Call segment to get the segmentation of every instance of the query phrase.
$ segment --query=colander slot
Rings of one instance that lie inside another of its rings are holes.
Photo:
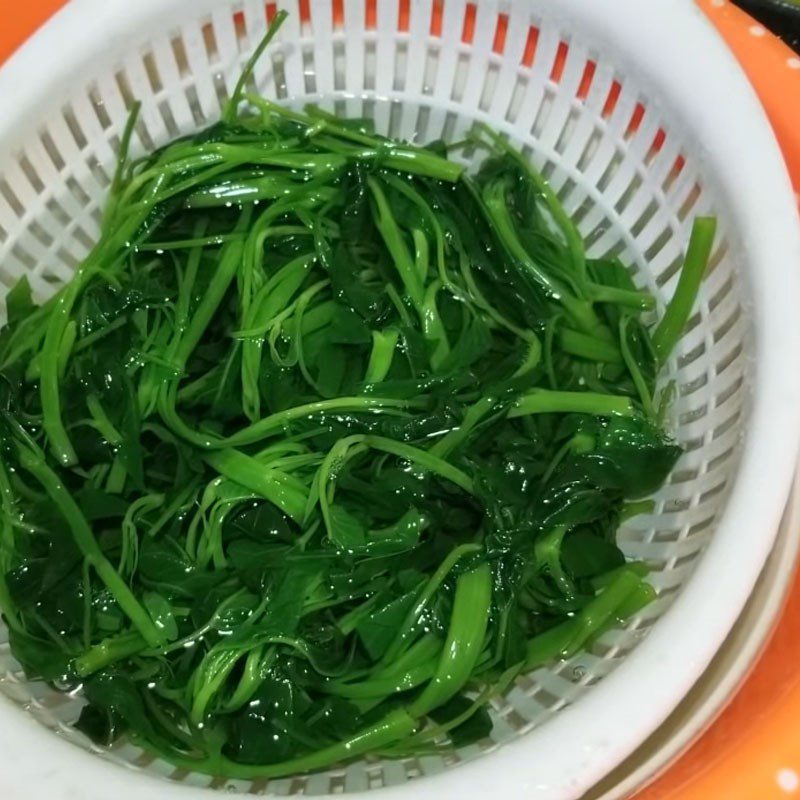
[[[346,69],[346,58],[345,43],[342,41],[336,41],[333,46],[333,76],[334,90],[338,92],[344,91],[345,87]]]
[[[534,714],[538,708],[545,708],[549,710],[546,700],[551,696],[542,697],[538,694],[534,696],[525,697],[528,702],[523,701],[519,703],[519,707],[510,707],[503,716],[504,720],[513,731],[518,734],[528,730],[537,718]],[[529,704],[531,700],[536,704],[532,708]],[[530,719],[526,717],[530,714]],[[524,714],[527,710],[528,714]]]
[[[70,272],[74,271],[80,262],[80,259],[74,255],[64,247],[62,246],[56,250],[56,255],[60,263],[67,267]],[[46,269],[42,272],[41,276],[47,283],[54,284],[62,283],[63,278]]]
[[[180,134],[180,130],[175,120],[169,101],[165,99],[164,101],[159,102],[157,107],[164,124],[166,130],[170,138],[177,138]]]
[[[335,100],[333,106],[333,110],[335,114],[339,115],[343,115],[346,110],[346,101],[340,98]]]
[[[660,152],[662,149],[666,140],[666,134],[663,128],[659,128],[647,153],[644,160],[644,163],[649,166]]]
[[[586,100],[592,87],[597,68],[597,64],[594,60],[590,59],[586,62],[576,94],[576,97],[581,100]]]
[[[79,123],[71,106],[67,105],[62,110],[62,115],[73,138],[79,150],[83,150],[87,144],[87,139]]]
[[[436,84],[436,77],[438,72],[439,58],[439,48],[435,46],[431,46],[427,52],[424,69],[422,90],[423,94],[432,95]]]
[[[602,237],[606,235],[611,229],[607,219],[603,218],[599,223],[594,226],[591,230],[583,232],[585,244],[588,252],[594,254],[596,250],[595,246]],[[598,254],[605,258],[608,254],[607,250],[605,253]]]
[[[535,26],[530,26],[527,37],[521,61],[523,67],[531,68],[534,62],[538,45],[539,33],[539,28]]]
[[[580,116],[579,112],[574,108],[570,108],[559,133],[558,137],[554,146],[554,150],[558,153],[563,155],[567,147],[571,141],[579,122]]]
[[[702,312],[699,311],[689,317],[684,328],[683,336],[686,338],[702,323]]]
[[[488,111],[494,98],[497,87],[499,72],[499,65],[492,63],[487,65],[484,82],[478,106],[483,111]]]
[[[291,795],[304,793],[305,785],[305,781],[298,779],[294,779],[287,781],[288,787],[287,794]]]
[[[582,192],[583,198],[571,213],[573,221],[582,233],[583,232],[583,228],[582,224],[587,215],[595,205],[593,200],[589,196]],[[576,184],[576,189],[580,189]]]
[[[515,82],[504,117],[507,121],[513,124],[516,122],[526,91],[528,81],[522,74],[517,74]]]
[[[131,88],[129,77],[124,70],[118,70],[114,75],[115,82],[125,105],[126,109],[131,109],[134,105],[136,101],[135,95]],[[155,148],[155,144],[144,120],[144,115],[139,113],[135,125],[135,129],[142,145],[147,150],[151,150]],[[69,127],[69,119],[65,116]]]
[[[645,107],[641,102],[637,102],[634,108],[629,124],[625,130],[624,137],[629,140],[633,138],[638,132],[645,115]]]
[[[581,653],[560,664],[553,674],[553,680],[558,681],[559,688],[561,680],[568,685],[563,688],[564,693],[563,696],[567,703],[573,702],[581,692],[584,687],[587,676],[587,671],[585,666],[581,663],[592,659],[591,650]]]
[[[441,38],[442,34],[443,0],[434,0],[431,4],[431,11],[429,28],[429,32],[431,37]]]
[[[653,532],[651,539],[652,543],[665,542],[671,542],[676,541],[680,533],[680,528],[665,527],[667,528],[661,528]],[[664,507],[666,508],[666,503]]]
[[[61,171],[65,166],[65,161],[55,144],[49,131],[43,130],[40,134],[40,139],[46,152],[57,171]]]
[[[674,232],[671,226],[667,225],[650,246],[644,251],[644,259],[648,262],[653,262],[658,254],[670,243],[674,236]],[[656,276],[655,282],[658,287],[663,287],[679,270],[682,264],[682,255],[678,255],[667,267]]]
[[[662,190],[666,196],[670,193],[681,175],[686,162],[683,156],[679,155],[676,159],[665,179],[662,184]]]
[[[83,188],[74,177],[74,176],[69,175],[66,180],[66,185],[70,192],[77,201],[80,206],[88,206],[92,200]]]
[[[457,120],[457,115],[455,112],[449,111],[445,116],[441,134],[441,138],[447,141],[452,140],[455,127]]]
[[[404,762],[406,777],[412,779],[422,775],[423,771],[419,763],[418,759],[408,759]]]
[[[480,752],[487,752],[504,743],[515,739],[518,731],[507,722],[506,716],[510,711],[510,706],[503,704],[497,708],[493,702],[492,707],[492,717],[494,721],[493,728],[486,743],[480,742],[472,746]],[[547,709],[543,709],[542,714],[548,714]]]
[[[191,75],[191,69],[189,63],[183,38],[180,36],[175,36],[170,41],[170,46],[173,54],[176,67],[181,78],[185,78]]]
[[[415,130],[417,133],[417,141],[423,143],[429,141],[428,131],[430,116],[430,108],[426,105],[421,105],[419,108],[415,125]]]
[[[310,95],[315,94],[317,90],[316,74],[313,49],[305,46],[302,50],[304,84],[306,93]]]
[[[729,252],[729,244],[727,239],[720,237],[710,257],[706,273],[706,281],[714,274]],[[729,276],[729,280],[732,280],[732,276]],[[718,237],[720,236],[718,232]]]
[[[375,102],[374,98],[365,97],[363,100],[363,109],[362,116],[373,121],[375,117]]]
[[[21,244],[17,243],[11,248],[11,255],[17,259],[27,270],[32,271],[36,268],[36,260]]]
[[[36,171],[27,156],[23,154],[19,160],[19,166],[36,194],[41,194],[44,192],[45,188],[44,184]]]
[[[188,85],[185,90],[185,95],[194,123],[198,126],[204,125],[207,121],[202,109],[196,89],[194,85]]]
[[[677,365],[679,369],[684,369],[706,353],[706,345],[705,341],[700,341],[694,348],[685,354],[677,356]]]
[[[53,216],[57,223],[63,227],[67,226],[70,220],[70,217],[58,201],[54,198],[49,198],[46,203],[46,208]]]
[[[714,343],[716,344],[726,336],[740,319],[742,314],[741,306],[737,304],[728,317],[717,327],[713,329],[712,334]]]
[[[410,0],[399,0],[396,24],[397,31],[401,33],[407,33],[410,28],[410,16],[411,12],[410,7]]]
[[[249,50],[249,38],[246,19],[244,12],[240,10],[235,12],[232,16],[234,34],[239,52],[243,54]]]
[[[706,443],[706,436],[700,436],[692,438],[682,439],[678,442],[687,454],[688,453],[695,451],[703,447]]]
[[[616,109],[621,94],[622,86],[620,82],[615,79],[611,83],[602,111],[602,116],[606,118],[610,117]]]
[[[255,93],[258,91],[255,73],[249,74],[245,83],[245,92]],[[227,94],[227,88],[226,91]]]
[[[257,779],[254,779],[247,788],[246,791],[256,796],[268,794],[269,781],[266,779],[261,778]],[[280,794],[279,792],[275,792],[275,794]]]
[[[551,186],[558,196],[560,190],[559,181],[564,175],[556,170],[556,164],[550,157],[543,154],[537,157],[529,147],[525,146],[523,150],[526,154],[534,163],[538,163],[538,168],[540,173]]]
[[[700,198],[702,190],[698,183],[694,183],[691,188],[686,198],[680,206],[677,212],[677,216],[683,223],[692,212]]]
[[[453,77],[452,86],[450,97],[454,102],[459,103],[463,100],[467,77],[469,69],[470,55],[464,52],[458,53],[455,72]]]
[[[696,550],[695,552],[691,552],[674,559],[672,569],[676,571],[692,570],[696,562]]]
[[[547,708],[551,712],[556,711],[564,706],[563,700],[559,695],[552,692],[551,689],[545,687],[542,682],[547,680],[550,677],[546,670],[537,670],[534,674],[535,679],[539,685],[535,692],[530,696],[540,704]],[[525,730],[530,728],[530,722],[525,721],[525,725],[521,729]],[[519,717],[515,710],[512,713]],[[511,715],[506,717],[507,721]]]
[[[363,87],[365,91],[371,92],[375,90],[376,70],[376,44],[374,40],[365,42],[364,61],[364,80]]]
[[[736,444],[732,443],[725,451],[708,462],[707,470],[713,471],[723,466],[728,460],[734,456],[735,452]],[[728,432],[738,420],[741,413],[737,411],[735,415],[730,418],[725,432]],[[714,438],[717,438],[717,429],[714,430]]]
[[[95,243],[94,239],[78,224],[73,227],[72,236],[78,244],[88,252],[93,247]]]
[[[53,243],[54,239],[39,223],[34,220],[29,227],[30,232],[34,239],[45,248],[49,248]]]
[[[714,368],[717,375],[721,375],[732,365],[736,363],[743,352],[743,345],[741,341],[737,341],[731,351],[717,361]]]
[[[507,724],[516,731],[527,729],[541,719],[543,714],[547,714],[550,710],[549,702],[551,696],[543,690],[539,682],[518,680],[516,684],[508,694],[502,708],[502,714]]]
[[[398,42],[395,51],[395,62],[392,86],[394,91],[401,92],[405,90],[406,86],[408,63],[408,44],[405,42]]]
[[[626,244],[624,240],[618,237],[612,244],[607,247],[603,253],[603,258],[623,258],[625,253],[627,252],[626,248]]]
[[[676,484],[692,482],[696,480],[698,476],[698,469],[682,468],[673,471],[667,482],[668,485],[676,485]]]
[[[417,760],[420,766],[421,771],[423,775],[430,776],[440,774],[445,769],[445,764],[442,758],[438,756],[419,756]]]
[[[555,92],[548,86],[544,92],[533,123],[530,129],[531,135],[536,139],[541,138],[542,133],[545,128],[547,121],[555,101]]]
[[[108,174],[99,162],[95,155],[90,155],[86,162],[89,169],[99,185],[105,189],[110,185],[111,180]]]
[[[509,19],[508,14],[502,13],[498,13],[495,30],[492,42],[492,52],[497,55],[502,55],[505,49],[507,36]]]
[[[461,37],[461,41],[465,44],[472,44],[474,39],[477,8],[474,3],[467,3],[465,6]]]
[[[577,186],[576,182],[571,177],[567,176],[562,185],[558,188],[557,195],[560,201],[572,218],[572,210],[569,206],[568,200],[572,193],[576,190]],[[555,170],[555,165],[553,169]]]
[[[98,89],[96,85],[89,90],[89,99],[98,121],[103,130],[108,130],[112,125],[107,109]]]
[[[726,487],[726,481],[721,480],[717,485],[703,492],[698,499],[698,504],[702,505],[712,500],[724,491]],[[709,528],[713,520],[713,515],[700,523],[696,523],[689,528],[689,532],[694,533]]]
[[[215,30],[212,22],[208,21],[201,27],[202,39],[209,64],[214,64],[219,61],[220,57]]]
[[[384,785],[382,773],[380,769],[372,769],[366,771],[367,781],[367,789],[373,789],[382,788]]]
[[[152,51],[147,51],[142,55],[142,60],[148,80],[153,92],[157,94],[163,90],[163,83],[156,63]]]
[[[624,161],[624,155],[615,148],[608,163],[596,184],[597,189],[602,193],[604,193],[619,170]]]
[[[642,232],[647,225],[655,216],[659,211],[659,207],[656,201],[651,199],[642,212],[631,227],[631,233],[634,238],[637,238]]]
[[[398,138],[401,134],[401,128],[403,112],[403,106],[401,102],[393,99],[390,104],[388,135],[393,138]]]
[[[642,186],[642,178],[638,173],[634,173],[630,181],[621,194],[614,207],[618,214],[622,214],[632,201],[638,194]]]
[[[741,390],[744,384],[744,376],[740,375],[734,378],[731,384],[717,394],[715,398],[715,407],[720,408],[723,406],[736,394]]]
[[[225,108],[228,102],[229,98],[228,90],[225,81],[224,76],[220,73],[215,73],[213,77],[213,83],[218,105],[220,111]]]
[[[729,274],[720,287],[711,297],[708,301],[709,312],[713,312],[731,292],[733,289],[733,276]]]
[[[569,53],[569,44],[562,40],[558,44],[550,75],[550,80],[555,83],[559,83],[563,76]]]
[[[279,100],[286,99],[288,93],[285,68],[285,58],[283,52],[276,49],[274,53],[270,57],[272,65],[272,71],[275,83],[275,98]]]
[[[594,126],[591,132],[576,165],[577,170],[583,173],[592,162],[596,154],[603,139],[603,134],[601,130]]]
[[[679,423],[682,427],[698,421],[708,414],[708,403],[703,403],[697,407],[684,412],[679,415]]]
[[[679,392],[681,397],[689,397],[708,384],[709,379],[708,374],[705,372],[688,382],[680,385]]]

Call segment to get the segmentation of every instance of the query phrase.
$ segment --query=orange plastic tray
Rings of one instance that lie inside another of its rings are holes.
[[[794,795],[800,799],[800,576],[796,578],[772,641],[746,683],[717,721],[660,779],[636,796],[635,800],[783,800]],[[726,0],[696,0],[738,57],[761,99],[780,142],[796,191],[800,191],[800,58],[756,22]],[[11,5],[12,0],[0,0],[0,63],[62,5],[66,0],[29,0]]]

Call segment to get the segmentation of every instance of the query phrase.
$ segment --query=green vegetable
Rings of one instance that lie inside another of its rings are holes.
[[[679,339],[693,307],[696,296],[711,254],[716,228],[716,219],[711,217],[700,217],[695,219],[690,238],[685,262],[674,294],[665,312],[664,316],[656,328],[652,336],[653,347],[660,361],[664,362]]]
[[[477,128],[470,141],[489,155],[473,176],[447,157],[445,145],[411,146],[376,135],[367,121],[340,119],[316,108],[294,112],[245,92],[253,65],[283,20],[280,13],[239,81],[220,122],[135,161],[127,156],[137,108],[125,131],[98,242],[69,284],[38,306],[24,278],[6,297],[7,322],[0,332],[0,602],[14,654],[31,676],[82,690],[88,703],[77,726],[100,743],[127,736],[178,767],[231,777],[266,778],[319,769],[366,754],[415,755],[472,742],[490,733],[487,703],[524,669],[569,656],[653,599],[645,564],[627,564],[615,541],[620,521],[651,507],[643,498],[661,486],[681,452],[660,426],[667,397],[657,379],[691,312],[713,243],[714,221],[697,220],[674,298],[654,326],[654,298],[635,287],[622,263],[587,257],[581,237],[548,185],[518,152],[487,128]]]

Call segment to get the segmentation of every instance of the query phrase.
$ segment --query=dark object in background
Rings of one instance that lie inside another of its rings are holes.
[[[766,26],[797,52],[800,53],[800,4],[791,0],[735,0],[736,5]]]

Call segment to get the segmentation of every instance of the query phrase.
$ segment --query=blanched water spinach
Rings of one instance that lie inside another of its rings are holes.
[[[666,396],[656,381],[689,316],[714,240],[714,220],[696,220],[677,292],[657,323],[654,299],[635,285],[617,258],[590,258],[576,228],[543,178],[501,138],[479,126],[467,143],[488,156],[470,176],[439,141],[423,148],[382,138],[363,120],[340,119],[313,107],[300,114],[247,93],[248,67],[219,123],[138,159],[127,156],[137,114],[131,113],[97,244],[65,287],[38,306],[24,277],[6,297],[7,323],[0,334],[0,600],[13,652],[28,674],[70,690],[80,685],[87,703],[76,726],[100,743],[127,736],[175,765],[218,775],[267,778],[318,769],[368,753],[392,757],[433,752],[481,739],[491,728],[486,702],[523,671],[574,654],[611,626],[637,612],[653,598],[644,564],[627,563],[615,541],[618,525],[663,483],[681,452],[661,427]]]

